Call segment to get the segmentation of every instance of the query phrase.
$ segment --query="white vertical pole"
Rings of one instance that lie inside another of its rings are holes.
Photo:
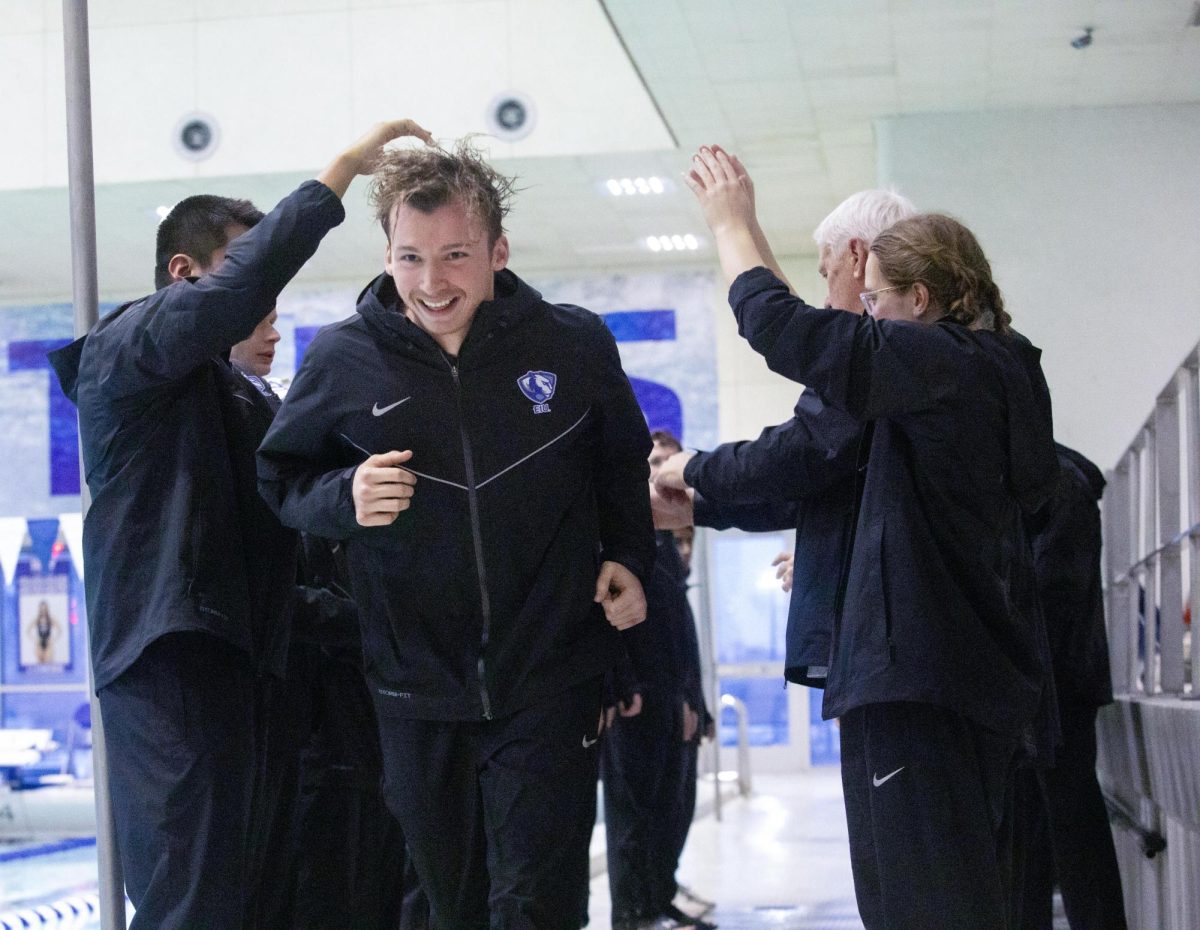
[[[86,0],[63,0],[63,21],[73,288],[76,336],[89,332],[98,317],[98,295],[91,113],[88,9]],[[117,848],[108,775],[107,755],[99,702],[95,694],[91,693],[93,744],[93,775],[97,821],[97,850],[99,870],[101,930],[122,930],[126,927],[123,878]],[[84,514],[90,504],[85,481],[81,480]],[[90,681],[91,656],[89,648],[88,664]]]

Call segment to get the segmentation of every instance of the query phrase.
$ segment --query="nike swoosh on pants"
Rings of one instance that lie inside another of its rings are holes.
[[[872,781],[875,788],[877,788],[892,778],[904,769],[905,765],[904,765],[880,779],[877,775],[873,775]]]

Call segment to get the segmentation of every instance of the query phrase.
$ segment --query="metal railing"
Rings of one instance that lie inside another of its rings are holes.
[[[1145,827],[1121,798],[1105,790],[1103,797],[1111,823],[1132,832],[1137,836],[1143,855],[1149,860],[1166,850],[1167,842],[1164,836],[1157,830]]]
[[[1117,693],[1200,697],[1191,634],[1184,620],[1186,609],[1194,619],[1200,612],[1200,348],[1194,348],[1160,393],[1152,413],[1108,477],[1108,487],[1102,501],[1109,632],[1114,687]]]

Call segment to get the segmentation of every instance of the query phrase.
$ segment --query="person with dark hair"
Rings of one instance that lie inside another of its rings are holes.
[[[82,451],[92,503],[84,528],[93,679],[102,710],[117,840],[128,895],[136,908],[131,928],[238,930],[257,926],[260,836],[253,831],[270,815],[263,802],[265,683],[283,674],[296,578],[296,535],[279,524],[256,493],[254,453],[272,413],[264,398],[229,363],[231,348],[249,337],[273,311],[277,296],[344,214],[341,199],[356,175],[370,172],[384,143],[404,135],[430,136],[406,120],[377,125],[262,218],[246,202],[188,197],[168,215],[155,264],[159,290],[104,317],[85,338],[51,355],[64,391],[79,407]]]
[[[1107,811],[1096,775],[1096,721],[1098,708],[1113,701],[1102,591],[1100,499],[1106,481],[1097,467],[1082,454],[1056,442],[1060,471],[1053,498],[1027,522],[1032,538],[1037,588],[1049,636],[1062,737],[1052,766],[1022,771],[1018,788],[1018,831],[1022,835],[1024,860],[1016,882],[1020,896],[1020,930],[1051,930],[1053,886],[1058,884],[1071,930],[1124,930],[1126,923],[1120,876]]]
[[[774,371],[813,387],[823,401],[865,424],[863,471],[834,627],[823,713],[841,719],[843,783],[859,912],[868,930],[944,927],[1002,930],[1008,926],[1013,772],[1049,681],[1023,520],[1047,499],[1057,478],[1048,393],[1034,347],[1009,331],[1009,320],[982,249],[968,229],[946,217],[924,214],[901,220],[874,238],[866,261],[863,317],[807,305],[768,269],[753,234],[754,210],[743,167],[718,147],[703,147],[686,178],[713,232],[740,332]]]
[[[652,569],[654,542],[647,489],[649,436],[612,337],[599,317],[577,307],[550,304],[508,269],[509,249],[502,225],[512,185],[465,142],[450,151],[430,149],[389,153],[377,167],[372,199],[386,234],[385,271],[362,291],[356,315],[323,330],[314,340],[259,454],[260,489],[285,524],[343,543],[361,616],[367,675],[379,720],[387,802],[403,829],[436,925],[464,930],[515,928],[569,930],[582,924],[580,876],[594,817],[602,677],[622,652],[618,630],[637,625],[647,615],[641,581]]]
[[[670,530],[656,533],[657,557],[646,590],[648,622],[627,632],[623,638],[630,659],[633,699],[616,714],[602,744],[601,770],[604,786],[604,818],[607,841],[608,874],[614,930],[694,925],[701,930],[713,926],[680,910],[672,903],[678,889],[675,873],[695,811],[698,743],[712,724],[703,695],[698,639],[686,592],[686,573]],[[650,434],[654,443],[649,459],[651,481],[661,463],[682,447],[670,432],[656,430]]]
[[[202,194],[188,197],[177,203],[159,224],[156,235],[154,282],[156,290],[164,288],[193,271],[204,272],[217,266],[223,261],[225,249],[238,231],[244,231],[256,226],[264,214],[248,200]]]

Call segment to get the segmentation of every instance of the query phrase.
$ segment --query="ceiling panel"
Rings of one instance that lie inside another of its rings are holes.
[[[197,190],[245,194],[267,207],[356,130],[383,115],[415,115],[443,137],[482,128],[482,110],[498,90],[538,88],[538,128],[527,143],[492,147],[501,168],[521,174],[523,186],[510,222],[517,265],[534,270],[661,266],[680,259],[653,254],[643,243],[647,234],[704,233],[701,218],[679,177],[697,144],[722,141],[744,156],[754,173],[764,224],[779,250],[812,253],[811,229],[842,197],[876,182],[873,121],[883,116],[919,112],[1200,101],[1200,29],[1188,27],[1194,0],[639,0],[214,0],[166,4],[152,0],[110,0],[92,7],[99,165],[118,151],[131,183],[103,184],[98,194],[102,290],[133,294],[148,287],[155,207]],[[61,183],[65,172],[60,4],[57,0],[7,0],[0,24],[0,119],[23,125],[35,165],[23,174],[10,145],[0,152],[0,185]],[[0,301],[19,293],[64,295],[69,287],[65,192],[60,190],[0,192],[0,229],[21,231],[21,247],[0,249]],[[148,182],[148,160],[185,107],[218,107],[230,161],[173,167],[175,181]],[[368,276],[379,266],[380,237],[357,190],[350,196],[350,216],[303,273],[308,282]],[[673,179],[673,188],[659,197],[612,198],[603,188],[605,179],[654,175]],[[236,166],[238,155],[271,165],[273,174],[248,176]],[[1087,25],[1095,28],[1093,45],[1078,51],[1069,44]],[[226,54],[193,67],[198,50],[216,46]],[[270,154],[279,139],[290,152],[283,161]],[[191,43],[174,36],[191,29]],[[692,257],[711,262],[711,250]]]

